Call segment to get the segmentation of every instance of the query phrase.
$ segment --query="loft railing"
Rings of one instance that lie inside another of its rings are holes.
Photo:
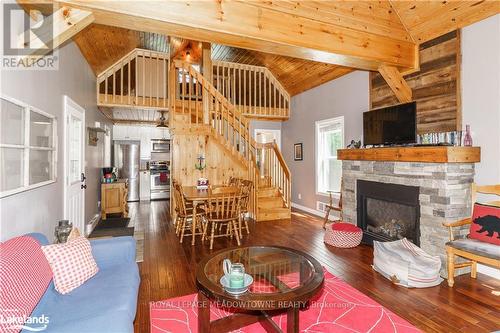
[[[255,66],[221,61],[213,61],[213,84],[222,95],[233,104],[238,111],[247,117],[271,119],[288,119],[290,115],[290,96],[280,83],[266,67]]]
[[[134,49],[129,53],[98,75],[96,87],[97,93],[97,102],[98,106],[151,108],[162,110],[168,109],[168,82],[170,62],[168,53],[164,53],[140,49]]]

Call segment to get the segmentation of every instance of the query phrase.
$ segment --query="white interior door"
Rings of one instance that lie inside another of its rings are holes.
[[[85,223],[84,219],[85,211],[85,191],[86,187],[85,182],[84,166],[85,158],[85,110],[67,96],[64,96],[64,219],[68,220],[83,233],[85,232]]]
[[[281,151],[281,130],[261,129],[255,129],[255,141],[259,143],[270,143],[276,141],[277,146]],[[259,167],[259,171],[262,178],[266,175],[269,175],[269,171],[265,167],[266,163],[265,162],[266,156],[262,150],[260,154],[257,158],[258,163]]]
[[[278,147],[281,151],[281,130],[261,129],[255,129],[255,138],[256,142],[261,143],[269,143],[273,141],[276,141]]]

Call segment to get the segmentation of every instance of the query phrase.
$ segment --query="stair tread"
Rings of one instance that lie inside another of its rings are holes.
[[[291,211],[290,208],[284,207],[273,207],[271,208],[267,208],[259,209],[259,215],[262,211],[262,213],[276,212],[280,212]]]
[[[279,201],[277,200],[282,201],[282,198],[279,196],[276,196],[272,197],[266,197],[260,198],[260,201],[262,202],[266,202]]]
[[[285,219],[289,219],[291,216],[291,209],[286,207],[279,207],[277,208],[259,209],[259,211],[257,215],[257,221],[267,221]]]

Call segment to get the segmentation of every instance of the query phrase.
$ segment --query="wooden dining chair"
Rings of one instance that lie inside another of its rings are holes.
[[[199,207],[200,211],[194,212],[193,206],[188,206],[185,199],[183,194],[182,185],[176,182],[174,185],[174,196],[176,207],[175,206],[176,214],[176,221],[174,225],[176,229],[176,234],[180,236],[180,243],[182,243],[185,236],[193,236],[192,232],[196,232],[196,229],[199,229],[199,234],[203,236],[206,232],[206,222],[203,222],[205,214],[205,211]],[[196,224],[194,227],[192,226],[193,220],[202,221],[202,222]],[[193,219],[195,213],[196,215],[197,219]],[[186,230],[191,231],[191,233],[186,233]]]
[[[239,227],[240,239],[242,236],[242,222],[244,222],[247,234],[250,234],[248,223],[247,215],[249,211],[249,207],[251,194],[253,186],[253,182],[249,180],[242,180],[240,183],[241,190],[241,194],[240,209],[241,218],[239,222]]]
[[[209,228],[211,228],[210,241],[210,249],[214,248],[213,247],[214,238],[221,237],[229,237],[236,236],[237,244],[240,245],[240,239],[238,229],[239,219],[241,218],[240,213],[241,190],[236,187],[218,187],[209,190],[207,205],[206,219],[207,219]],[[224,233],[220,230],[222,225],[227,226]],[[218,235],[214,234],[218,229]],[[205,231],[209,230],[205,227]]]
[[[227,184],[227,186],[232,187],[234,186],[235,187],[239,186],[240,182],[240,178],[234,177],[231,176],[228,181]]]

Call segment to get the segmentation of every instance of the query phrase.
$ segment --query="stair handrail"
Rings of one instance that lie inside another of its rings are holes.
[[[266,155],[265,160],[269,175],[263,175],[268,177],[268,185],[278,189],[286,207],[291,208],[291,172],[275,140],[269,143],[255,143],[256,150],[257,149],[263,150]]]

